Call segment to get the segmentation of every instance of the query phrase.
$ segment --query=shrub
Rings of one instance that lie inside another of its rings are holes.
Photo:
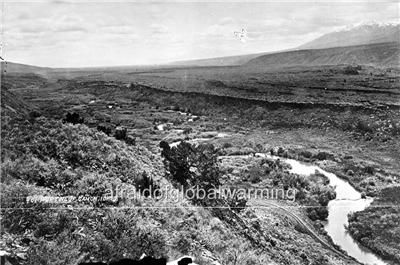
[[[231,198],[228,198],[228,204],[232,210],[238,213],[242,211],[246,208],[247,200],[244,198],[240,198],[236,192],[235,197]]]
[[[64,121],[64,122],[69,123],[76,124],[80,124],[84,122],[84,118],[79,115],[80,114],[73,112],[75,113],[67,113],[65,118]]]
[[[225,142],[222,147],[225,148],[231,148],[233,145],[231,143],[227,142]]]
[[[107,135],[111,135],[113,127],[112,129],[112,126],[109,124],[104,123],[97,125],[97,130],[103,132]]]
[[[96,173],[89,173],[74,183],[74,193],[78,198],[82,198],[82,202],[87,202],[93,203],[98,206],[102,200],[106,196],[111,194],[107,193],[121,182],[119,179],[112,179],[108,178],[104,175]],[[87,198],[90,200],[87,201],[83,198]],[[94,201],[91,200],[94,199]]]
[[[43,220],[43,215],[46,211],[48,207],[41,203],[28,202],[26,198],[31,195],[34,195],[36,190],[34,186],[25,184],[21,182],[16,182],[9,185],[1,184],[1,204],[2,225],[12,233],[22,233],[28,229],[35,229],[37,224]]]
[[[329,214],[329,213],[326,207],[317,206],[313,207],[310,207],[310,205],[307,209],[307,215],[312,221],[321,220],[326,220]]]
[[[320,152],[319,152],[315,155],[314,156],[316,159],[321,160],[328,160],[328,159],[332,160],[334,157],[334,155],[330,153],[326,152],[322,152],[324,151]]]
[[[371,122],[362,119],[358,119],[355,125],[355,130],[361,133],[372,133],[374,132],[374,128],[373,127],[370,123]]]
[[[124,254],[133,259],[139,259],[144,252],[149,256],[158,257],[166,256],[166,237],[165,232],[160,229],[152,220],[141,217],[141,212],[128,210],[128,211],[117,210],[108,212],[104,219],[101,221],[99,220],[96,231],[100,234],[103,239],[99,242],[96,240],[91,240],[85,245],[87,250],[93,249],[96,251],[90,251],[100,259],[115,259],[122,258]],[[102,244],[102,242],[109,242],[112,244]],[[111,253],[106,256],[104,256],[104,253]]]
[[[72,241],[69,237],[64,236],[59,238],[58,241],[48,241],[44,239],[39,239],[37,243],[32,245],[29,250],[27,257],[26,264],[39,265],[74,265],[79,262],[80,254],[80,249],[76,242]]]
[[[350,66],[346,66],[343,71],[343,74],[350,75],[357,75],[360,73],[357,71],[361,70],[361,66],[357,65],[358,66],[354,66],[348,65]]]
[[[127,129],[122,127],[117,127],[115,130],[114,137],[118,140],[126,140],[127,138]]]
[[[250,182],[254,184],[255,183],[259,183],[266,174],[265,173],[266,170],[262,167],[260,166],[252,166],[249,170],[249,178],[248,178]],[[269,170],[269,168],[266,169]]]
[[[152,177],[149,176],[146,172],[147,171],[143,171],[141,175],[138,176],[135,180],[135,185],[140,192],[142,192],[144,196],[155,196],[158,194],[150,194],[150,190],[152,192],[160,188],[154,181]]]
[[[304,157],[304,158],[308,158],[308,159],[312,157],[313,154],[309,151],[302,151],[298,154],[300,155]]]

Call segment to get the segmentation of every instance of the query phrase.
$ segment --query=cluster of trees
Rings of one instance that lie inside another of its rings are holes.
[[[250,166],[245,174],[246,178],[241,178],[242,181],[248,181],[252,184],[282,189],[286,191],[290,189],[296,191],[295,196],[296,201],[307,206],[306,211],[311,220],[325,220],[328,216],[328,211],[327,206],[330,200],[335,199],[336,195],[333,187],[329,186],[329,180],[324,175],[316,173],[308,177],[291,173],[287,170],[289,166],[278,159],[263,158],[262,160],[256,161]]]
[[[333,188],[329,186],[329,182],[319,180],[318,177],[306,177],[299,175],[286,172],[273,172],[272,174],[273,184],[286,190],[290,188],[296,190],[296,200],[302,204],[308,206],[306,210],[309,217],[312,221],[319,220],[326,220],[329,213],[327,207],[329,201],[335,199],[336,193]]]

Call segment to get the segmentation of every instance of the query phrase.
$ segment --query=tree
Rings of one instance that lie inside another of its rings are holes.
[[[177,184],[182,186],[187,189],[194,187],[206,192],[204,198],[199,198],[195,197],[192,199],[193,203],[209,207],[228,207],[234,211],[239,212],[246,207],[247,200],[237,197],[225,199],[226,198],[216,198],[209,196],[211,191],[218,189],[221,184],[220,181],[220,171],[217,163],[218,151],[213,145],[209,144],[193,145],[184,141],[175,147],[170,147],[167,142],[163,141],[159,144],[162,149],[162,155],[167,173],[167,177]]]
[[[174,181],[186,187],[198,186],[206,190],[213,188],[218,188],[220,184],[219,178],[220,174],[217,162],[217,151],[213,145],[201,145],[195,146],[183,141],[175,147],[172,148],[164,141],[159,144],[162,149],[162,155],[164,159],[164,163],[168,172],[168,176]]]

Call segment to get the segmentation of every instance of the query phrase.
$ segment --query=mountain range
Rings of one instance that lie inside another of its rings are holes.
[[[296,48],[279,52],[269,52],[214,58],[180,61],[173,62],[160,67],[195,66],[242,66],[268,67],[299,66],[321,65],[344,64],[359,64],[383,67],[393,67],[400,66],[400,23],[383,23],[371,22],[369,23],[362,23],[328,33],[321,36]],[[37,67],[28,65],[18,64],[8,62],[7,69],[8,72],[31,72],[41,74],[50,70],[50,68]],[[4,63],[2,63],[2,70],[4,67]]]
[[[400,66],[400,54],[399,50],[400,36],[400,23],[386,23],[368,22],[350,26],[323,35],[296,48],[278,52],[269,52],[253,54],[225,57],[174,62],[172,65],[189,66],[216,66],[237,65],[275,67],[302,65],[302,66],[313,65],[346,64],[362,64],[378,66]]]
[[[379,23],[373,22],[371,23],[362,23],[336,31],[326,34],[314,40],[304,44],[298,47],[298,49],[319,49],[336,47],[340,47],[360,45],[381,43],[396,42],[400,42],[400,23]]]

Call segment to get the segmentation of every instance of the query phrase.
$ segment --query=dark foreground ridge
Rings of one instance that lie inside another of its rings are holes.
[[[273,101],[265,99],[251,98],[246,98],[229,95],[221,95],[202,92],[174,91],[166,89],[140,84],[133,84],[131,87],[147,96],[151,93],[155,93],[167,95],[174,95],[187,96],[193,98],[203,98],[209,102],[226,103],[230,103],[236,105],[242,105],[246,104],[267,107],[271,109],[276,109],[282,107],[290,107],[296,109],[307,109],[326,108],[334,111],[353,110],[358,110],[367,111],[373,109],[399,109],[400,106],[392,104],[386,104],[374,105],[373,108],[365,104],[347,103],[312,102],[286,101]]]

